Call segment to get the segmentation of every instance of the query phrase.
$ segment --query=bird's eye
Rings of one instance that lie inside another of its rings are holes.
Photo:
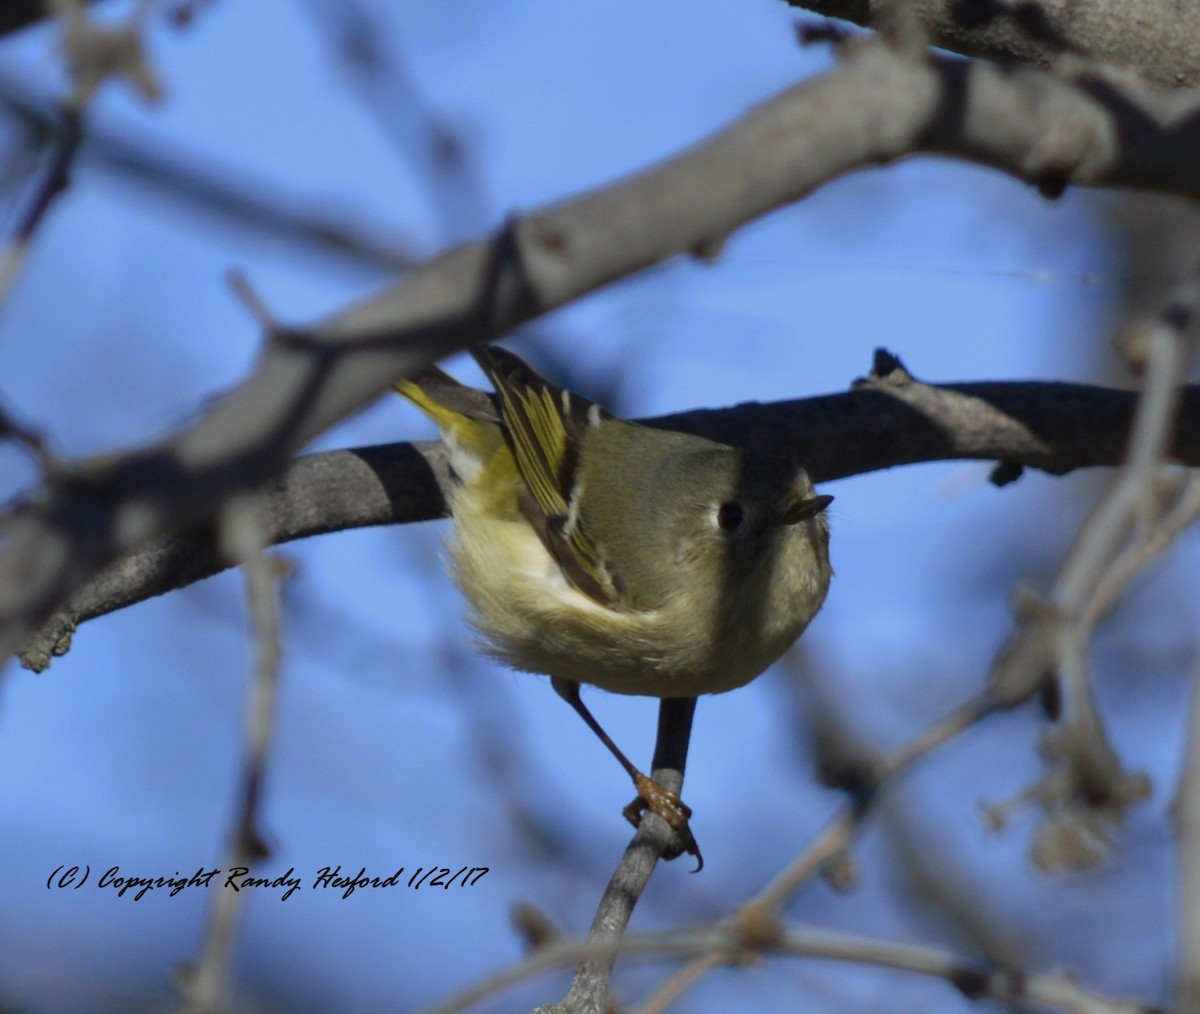
[[[721,530],[728,532],[734,532],[740,528],[745,518],[745,512],[742,506],[736,502],[726,502],[719,505],[716,514],[717,523]]]

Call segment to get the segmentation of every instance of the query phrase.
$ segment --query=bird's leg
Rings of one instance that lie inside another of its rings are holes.
[[[682,852],[696,856],[698,862],[696,873],[703,865],[703,860],[688,822],[692,812],[676,793],[661,786],[638,769],[612,740],[582,701],[578,684],[552,678],[553,688],[576,712],[612,754],[634,783],[638,795],[622,812],[634,827],[639,827],[643,811],[649,810],[662,818],[682,838]],[[653,768],[668,767],[678,771],[682,777],[696,698],[663,699],[660,704],[658,737]]]

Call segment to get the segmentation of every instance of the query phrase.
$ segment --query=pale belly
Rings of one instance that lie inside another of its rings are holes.
[[[830,574],[827,561],[812,559],[811,566],[796,568],[796,576],[768,600],[749,608],[738,602],[722,610],[723,624],[712,619],[718,612],[713,598],[681,597],[675,605],[652,611],[622,611],[603,606],[569,585],[533,530],[523,523],[476,516],[468,526],[458,525],[452,550],[455,578],[472,606],[472,621],[482,636],[486,652],[514,667],[567,681],[594,685],[615,693],[661,697],[686,697],[725,692],[749,683],[784,653],[802,632],[825,598]]]

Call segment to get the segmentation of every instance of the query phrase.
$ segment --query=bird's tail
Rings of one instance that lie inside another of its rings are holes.
[[[499,412],[493,395],[462,384],[436,366],[431,366],[417,376],[396,381],[392,389],[414,404],[436,423],[448,443],[482,461],[488,460],[503,443]]]

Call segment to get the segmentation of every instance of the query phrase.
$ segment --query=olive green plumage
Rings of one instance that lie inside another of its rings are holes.
[[[816,495],[804,470],[788,461],[727,447],[698,437],[625,422],[542,378],[514,355],[491,345],[473,353],[497,391],[492,395],[465,387],[438,369],[394,386],[441,427],[459,483],[449,498],[455,524],[454,573],[489,652],[517,668],[550,675],[558,681],[593,684],[614,692],[672,698],[724,692],[753,680],[794,642],[823,604],[830,578],[826,497]]]

